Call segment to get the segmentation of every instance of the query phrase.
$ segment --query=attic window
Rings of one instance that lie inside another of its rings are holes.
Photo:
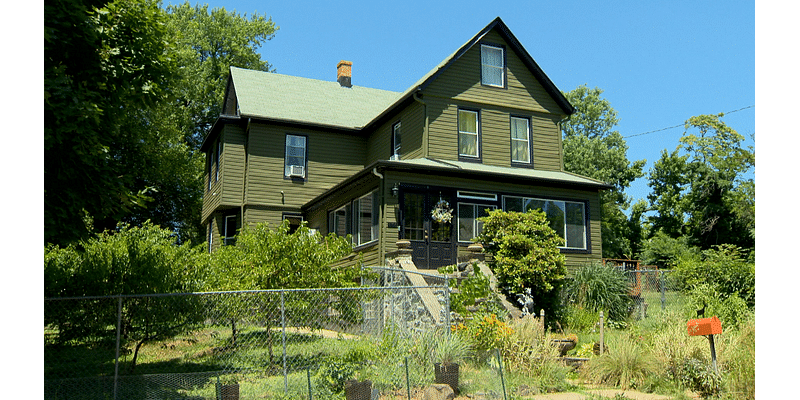
[[[504,50],[502,47],[486,45],[481,45],[481,83],[484,85],[500,87],[505,87],[505,63]]]

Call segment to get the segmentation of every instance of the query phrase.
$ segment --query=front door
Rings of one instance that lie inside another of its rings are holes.
[[[437,221],[432,217],[431,212],[440,200],[444,200],[452,205],[451,196],[438,191],[434,192],[418,190],[404,190],[402,200],[402,228],[403,238],[411,241],[412,259],[417,267],[421,269],[434,269],[444,266],[455,264],[456,260],[456,250],[453,225],[456,221],[445,222]]]

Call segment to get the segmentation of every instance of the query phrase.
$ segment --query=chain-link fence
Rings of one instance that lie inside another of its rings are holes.
[[[651,315],[656,311],[679,311],[684,305],[686,298],[684,294],[680,292],[671,275],[669,270],[642,269],[644,270],[625,271],[630,283],[630,291],[633,302],[631,312],[631,316],[636,319],[644,319]]]
[[[440,285],[411,286],[405,273],[378,269],[372,276],[369,288],[248,291],[188,294],[45,299],[45,399],[201,399],[228,398],[228,392],[235,391],[241,399],[287,396],[307,398],[336,392],[347,378],[362,371],[373,376],[377,387],[384,390],[418,387],[432,379],[419,357],[408,357],[423,332],[448,332],[449,298],[446,280]],[[374,347],[380,354],[366,354]]]

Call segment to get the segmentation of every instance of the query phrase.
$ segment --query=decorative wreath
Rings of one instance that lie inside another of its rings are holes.
[[[431,212],[431,215],[434,220],[441,223],[450,223],[453,217],[452,213],[453,211],[450,207],[448,202],[442,199],[440,199],[436,204]]]

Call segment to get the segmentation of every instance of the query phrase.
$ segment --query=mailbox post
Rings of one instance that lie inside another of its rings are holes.
[[[718,375],[714,338],[714,334],[722,334],[721,321],[715,316],[710,318],[692,319],[687,322],[687,329],[690,336],[705,336],[709,339],[712,359],[712,365],[714,370]]]

